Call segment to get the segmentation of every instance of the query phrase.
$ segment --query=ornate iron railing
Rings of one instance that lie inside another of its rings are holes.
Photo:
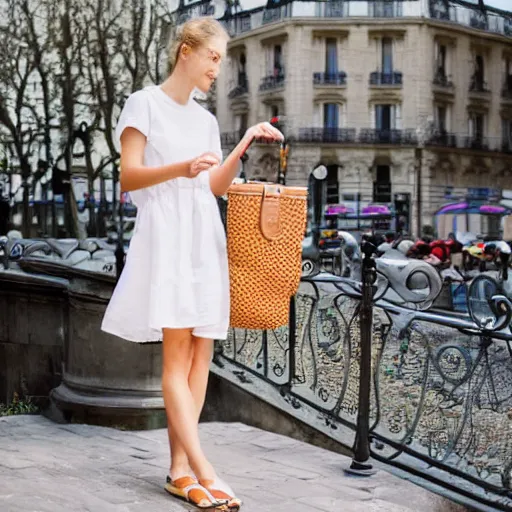
[[[509,510],[512,505],[512,305],[495,280],[487,276],[478,277],[472,284],[442,285],[439,274],[424,262],[405,263],[399,282],[377,265],[378,275],[371,328],[371,379],[361,385],[371,387],[368,415],[371,456],[497,509]],[[311,278],[303,278],[298,293],[291,303],[289,325],[275,330],[264,331],[232,330],[227,340],[219,344],[219,357],[228,359],[244,371],[259,377],[279,389],[283,398],[297,410],[307,407],[318,411],[318,415],[311,415],[311,424],[332,429],[333,437],[341,425],[349,428],[360,436],[365,423],[358,423],[361,401],[360,375],[364,368],[364,360],[361,356],[362,325],[360,321],[363,288],[360,282],[324,274]],[[441,292],[448,286],[463,293],[454,292],[454,297],[468,297],[454,306],[459,311],[439,309]]]
[[[356,129],[352,128],[332,128],[324,127],[322,128],[300,128],[296,140],[299,142],[310,143],[316,143],[320,142],[327,143],[352,143],[356,142]]]
[[[346,86],[347,73],[343,71],[338,72],[313,72],[313,81],[314,85],[327,85]]]
[[[393,72],[389,73],[381,72],[372,72],[369,79],[370,85],[384,86],[389,85],[398,86],[402,86],[403,82],[403,76],[401,72]]]
[[[259,92],[263,92],[271,90],[285,86],[285,77],[284,72],[278,74],[266,76],[262,78],[259,87]]]

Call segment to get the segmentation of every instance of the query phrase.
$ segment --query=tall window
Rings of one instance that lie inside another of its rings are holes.
[[[375,129],[382,131],[386,131],[390,130],[394,128],[393,109],[394,105],[375,105]]]
[[[482,55],[476,55],[475,60],[475,69],[472,82],[472,90],[482,90],[484,86],[485,73],[484,66],[484,60]]]
[[[326,38],[326,59],[325,66],[326,74],[331,75],[335,75],[338,71],[338,63],[337,40],[334,38]]]
[[[437,63],[437,73],[442,77],[446,77],[447,72],[446,71],[446,63],[447,49],[445,45],[439,44],[438,47],[437,60],[436,65]]]
[[[446,133],[448,129],[447,126],[447,110],[446,106],[440,105],[439,104],[436,108],[436,126],[437,130],[441,133]]]
[[[505,149],[511,152],[512,148],[512,119],[503,119],[502,124],[502,141]]]
[[[390,74],[393,72],[392,43],[392,39],[385,36],[382,40],[382,54],[381,58],[382,62],[381,61],[382,72],[385,74]]]
[[[505,59],[504,64],[504,90],[508,92],[512,92],[512,58],[509,57]]]
[[[273,65],[273,70],[274,76],[282,76],[284,72],[283,65],[283,58],[282,45],[278,44],[274,46]]]
[[[469,133],[471,138],[475,141],[481,142],[484,138],[485,124],[485,115],[477,113],[470,114],[469,123]]]
[[[339,127],[339,105],[335,103],[326,103],[323,107],[323,124],[324,128],[334,129]]]

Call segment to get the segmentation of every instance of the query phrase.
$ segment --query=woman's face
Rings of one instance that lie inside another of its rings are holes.
[[[196,87],[203,93],[207,93],[220,72],[221,61],[225,54],[227,44],[224,38],[219,37],[210,39],[205,45],[192,50],[189,59],[187,59],[187,71],[192,78]]]

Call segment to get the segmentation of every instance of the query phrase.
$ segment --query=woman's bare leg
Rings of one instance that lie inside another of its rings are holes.
[[[214,343],[212,339],[200,338],[191,335],[192,343],[192,354],[188,380],[190,390],[194,398],[194,402],[196,406],[197,422],[199,422],[199,418],[204,405],[208,381],[210,365],[213,355],[213,349]],[[184,448],[178,438],[174,436],[170,425],[168,425],[169,438],[171,450],[171,456],[170,475],[173,480],[190,474],[190,468],[187,456]]]
[[[203,406],[207,380],[204,376],[204,361],[194,363],[194,350],[197,340],[193,340],[189,329],[164,329],[163,352],[163,366],[162,385],[164,401],[171,432],[170,436],[172,459],[171,471],[177,475],[171,473],[171,478],[179,477],[178,471],[186,471],[184,453],[187,458],[190,467],[199,478],[206,479],[215,478],[215,471],[201,449],[198,432],[199,407]],[[197,403],[190,387],[196,389]],[[192,373],[191,382],[192,386],[188,383]]]

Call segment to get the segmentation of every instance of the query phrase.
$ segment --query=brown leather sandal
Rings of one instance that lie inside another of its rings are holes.
[[[173,481],[168,475],[167,477],[165,488],[166,491],[173,496],[186,501],[201,509],[218,510],[227,512],[229,510],[226,504],[227,500],[218,499],[212,495],[212,493],[203,486],[194,478],[190,476],[184,476]]]

